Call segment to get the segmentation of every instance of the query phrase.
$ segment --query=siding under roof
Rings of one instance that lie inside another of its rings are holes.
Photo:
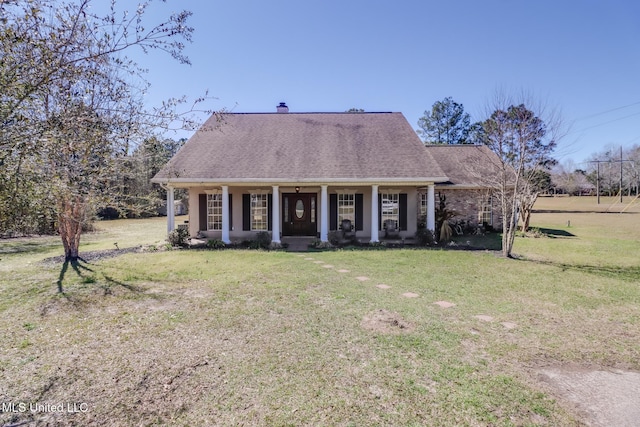
[[[212,116],[154,178],[154,182],[219,182],[247,181],[300,182],[373,181],[429,181],[442,182],[447,180],[445,173],[424,146],[414,131],[401,113],[232,113],[224,115],[224,120],[218,130],[216,118]]]

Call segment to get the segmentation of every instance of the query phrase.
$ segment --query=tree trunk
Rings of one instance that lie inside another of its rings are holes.
[[[531,214],[531,210],[529,208],[524,215],[523,224],[523,232],[525,232],[525,233],[529,230]]]
[[[522,231],[526,233],[528,230],[530,225],[531,213],[538,196],[538,193],[534,193],[523,197],[522,201],[520,205],[520,213],[523,225],[522,226]]]
[[[512,251],[514,243],[517,226],[518,213],[517,210],[517,203],[515,199],[515,195],[509,190],[503,191],[500,197],[503,198],[502,203],[503,224],[502,245],[502,251],[504,257],[511,258],[512,256]]]
[[[79,257],[79,250],[80,238],[82,230],[82,225],[85,215],[85,204],[80,197],[73,197],[70,199],[62,199],[59,205],[58,226],[65,253],[65,261],[75,263]]]

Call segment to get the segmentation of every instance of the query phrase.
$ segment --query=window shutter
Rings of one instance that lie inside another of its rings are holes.
[[[376,226],[378,227],[378,231],[382,229],[381,225],[382,221],[382,194],[379,193],[378,196],[378,223]],[[372,228],[374,225],[375,224],[372,224]]]
[[[273,214],[272,208],[273,198],[273,194],[268,194],[267,196],[267,200],[268,220],[268,230],[270,231],[272,230]]]
[[[357,193],[355,196],[355,223],[356,231],[363,231],[363,194]]]
[[[228,200],[229,218],[229,230],[232,230],[233,224],[232,205],[232,194],[229,194],[228,196]]]
[[[199,231],[207,231],[207,194],[199,194]]]
[[[407,230],[407,194],[402,192],[399,196],[399,228],[402,232]]]
[[[329,219],[329,230],[337,230],[338,207],[337,199],[338,199],[337,194],[330,194],[330,201],[329,206],[330,204],[329,214],[330,218]]]
[[[251,229],[251,203],[250,194],[242,194],[243,204],[243,230],[247,231]]]

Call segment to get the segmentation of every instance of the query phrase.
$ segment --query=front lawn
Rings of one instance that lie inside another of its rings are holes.
[[[0,242],[0,284],[3,296],[0,302],[0,402],[87,404],[75,413],[5,411],[0,416],[1,425],[31,420],[58,425],[483,425],[582,425],[572,406],[554,398],[550,390],[537,379],[538,368],[568,364],[640,370],[640,273],[631,266],[629,251],[639,252],[640,244],[635,238],[605,239],[588,224],[574,219],[570,228],[573,237],[518,238],[515,251],[521,259],[505,259],[489,251],[412,250],[362,250],[307,253],[185,250],[128,254],[68,268],[63,277],[65,295],[55,293],[62,266],[40,262],[60,249],[44,238],[36,248],[13,241]],[[88,249],[157,242],[164,233],[164,223],[117,221],[85,239]],[[534,226],[560,230],[562,220],[548,212],[549,217],[533,218]],[[595,265],[600,269],[580,269],[581,265]],[[132,238],[131,231],[145,229]],[[624,252],[615,249],[621,240]]]

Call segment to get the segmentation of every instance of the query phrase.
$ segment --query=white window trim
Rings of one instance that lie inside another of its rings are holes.
[[[206,200],[207,200],[207,231],[222,231],[222,196],[221,192],[208,192]],[[215,213],[216,205],[215,207],[215,202],[219,203],[218,210],[219,208],[219,214]],[[217,200],[210,196],[220,196]],[[215,226],[218,225],[218,228]]]
[[[347,191],[342,191],[338,193],[337,202],[337,226],[340,231],[342,222],[341,217],[342,214],[342,219],[350,219],[352,222],[352,224],[355,228],[356,218],[356,196],[355,198],[356,193],[349,190]],[[339,196],[351,196],[350,199],[351,204],[342,207],[352,207],[352,218],[348,216],[345,218],[344,212],[341,213],[341,197]]]
[[[268,194],[272,194],[272,190],[266,189],[255,189],[253,190],[248,190],[248,193],[253,194],[263,195]]]
[[[425,219],[425,224],[426,222],[426,217],[428,213],[428,193],[426,192],[419,192],[418,195],[418,215],[420,220],[423,216]],[[424,213],[423,211],[424,208]]]
[[[260,192],[250,192],[250,227],[251,231],[268,231],[268,223],[269,205],[269,201],[267,195],[270,193],[267,191]],[[264,215],[265,219],[260,223],[264,223],[264,228],[256,228],[254,220],[254,209],[264,210]],[[266,208],[262,206],[258,207],[254,206],[254,196],[264,197],[264,201],[266,202]]]
[[[493,226],[493,196],[482,196],[480,203],[480,208],[478,214],[478,222],[480,226],[486,222],[488,226]],[[487,213],[489,217],[489,221],[484,221],[485,215]]]
[[[385,190],[380,192],[381,207],[380,224],[380,230],[384,230],[384,222],[390,219],[395,220],[396,224],[396,229],[399,229],[399,225],[400,225],[399,221],[400,217],[399,215],[400,207],[400,202],[399,193],[391,192]],[[395,214],[385,214],[382,204],[384,203],[385,196],[396,196],[392,199],[397,203],[396,210]]]

